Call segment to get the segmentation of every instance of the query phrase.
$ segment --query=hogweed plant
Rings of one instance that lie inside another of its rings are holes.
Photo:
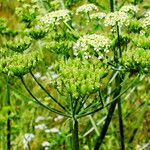
[[[81,149],[78,125],[80,122],[80,118],[90,116],[93,125],[98,135],[95,145],[95,150],[98,150],[101,146],[106,134],[117,104],[118,108],[119,125],[121,149],[125,150],[124,131],[124,125],[122,115],[121,96],[129,91],[129,88],[136,87],[143,74],[148,74],[150,67],[149,36],[150,26],[150,15],[149,10],[143,11],[142,15],[139,14],[139,9],[138,5],[126,5],[121,7],[115,6],[115,1],[110,0],[110,4],[111,12],[105,12],[99,11],[99,7],[94,4],[85,4],[73,10],[64,8],[63,1],[57,2],[61,4],[48,9],[43,1],[36,0],[28,4],[21,2],[22,5],[15,10],[20,20],[18,24],[20,26],[15,31],[8,28],[7,22],[3,19],[0,20],[1,47],[0,52],[0,72],[8,76],[9,80],[15,77],[19,78],[26,89],[33,99],[35,101],[44,108],[49,111],[65,117],[70,121],[70,131],[72,131],[72,149],[77,150]],[[48,80],[45,84],[38,80],[37,74],[34,74],[32,70],[40,67],[49,53],[54,56],[55,60],[51,65],[50,69],[47,69]],[[42,100],[35,95],[29,87],[24,76],[26,74],[30,74],[30,76],[41,89],[50,99],[48,99],[49,102]],[[91,115],[105,108],[108,108],[108,113],[100,133]],[[126,88],[123,88],[131,77],[136,77]],[[52,108],[51,101],[55,103],[58,107]],[[49,146],[49,142],[45,141],[42,145]],[[10,95],[8,87],[8,101]],[[7,140],[11,140],[9,136]],[[9,145],[7,149],[11,149]],[[9,81],[7,86],[10,86]]]

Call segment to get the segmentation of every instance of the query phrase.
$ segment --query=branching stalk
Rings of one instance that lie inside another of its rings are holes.
[[[67,112],[68,112],[70,111],[66,110],[66,108],[53,97],[44,87],[36,78],[32,72],[30,72],[31,76],[33,77],[36,82],[45,93],[56,103],[64,110]]]
[[[39,104],[45,108],[57,114],[70,118],[70,115],[67,115],[58,110],[55,109],[45,105],[39,100],[34,96],[25,83],[22,76],[21,78],[20,76],[21,81],[23,84],[25,88],[34,100]]]

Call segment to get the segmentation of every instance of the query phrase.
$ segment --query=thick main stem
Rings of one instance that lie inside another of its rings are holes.
[[[11,139],[10,141],[11,133],[10,135],[11,129],[11,122],[9,117],[11,112],[9,109],[8,113],[7,126],[7,149],[10,150],[11,148]],[[7,79],[7,105],[10,106],[10,90],[9,83],[9,79]]]
[[[113,12],[115,11],[115,0],[110,0],[110,11]]]
[[[104,139],[108,129],[110,123],[114,112],[116,107],[116,105],[118,101],[119,99],[120,101],[120,97],[118,97],[118,99],[112,103],[109,109],[109,110],[105,123],[102,128],[101,134],[100,135],[97,139],[96,144],[94,150],[99,150],[100,147]],[[120,86],[121,80],[119,79],[121,79],[119,75],[117,75],[116,80],[116,85],[118,85],[119,87],[118,88],[114,95],[114,97],[116,97],[120,94],[121,90],[121,85],[120,87],[119,84]]]
[[[119,122],[119,126],[120,132],[121,142],[120,140],[121,144],[121,150],[125,150],[124,137],[124,133],[123,124],[122,113],[121,102],[121,98],[118,102],[118,110]]]
[[[73,118],[72,121],[72,149],[75,150],[79,150],[79,143],[78,130],[78,123],[77,119]]]

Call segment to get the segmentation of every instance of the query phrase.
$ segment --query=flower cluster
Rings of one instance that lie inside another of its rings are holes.
[[[56,24],[54,25],[59,25],[60,23],[60,21],[69,22],[67,21],[71,20],[71,12],[68,10],[64,10],[66,9],[62,10],[53,11],[39,18],[39,21],[41,24],[47,26],[52,25]]]
[[[40,52],[36,51],[31,51],[33,52],[25,53],[18,53],[20,54],[14,53],[14,55],[13,56],[9,56],[9,57],[6,56],[1,58],[0,61],[0,72],[2,72],[9,75],[14,76],[14,75],[16,76],[20,76],[25,74],[29,72],[29,70],[35,67],[39,60],[40,62],[41,58]]]
[[[126,13],[131,13],[132,14],[137,13],[139,9],[138,6],[132,5],[126,5],[124,6],[119,10]]]
[[[117,24],[120,26],[118,27],[128,26],[129,24],[129,15],[128,17],[127,13],[120,11],[115,11],[117,12],[112,12],[108,14],[107,15],[104,21],[104,25],[107,26],[112,26],[113,27]]]
[[[24,149],[27,149],[28,147],[28,143],[36,136],[34,134],[30,133],[25,133],[23,137],[23,145]]]
[[[96,5],[92,4],[85,4],[81,6],[76,9],[76,14],[78,15],[80,13],[88,13],[92,11],[98,11],[98,9]]]
[[[73,47],[74,51],[74,55],[80,57],[87,59],[93,57],[91,56],[95,56],[99,58],[100,59],[102,59],[104,55],[108,52],[109,52],[109,49],[111,42],[109,39],[102,35],[94,34],[90,34],[92,35],[86,35],[78,39],[76,43],[75,43]]]
[[[147,10],[147,11],[144,16],[146,17],[150,17],[150,10]]]
[[[139,21],[142,23],[143,27],[143,28],[150,27],[150,16],[149,16],[145,18],[143,18]]]
[[[78,58],[74,59],[69,59],[66,61],[62,60],[55,64],[54,69],[54,70],[58,76],[58,78],[57,78],[52,81],[52,85],[61,93],[65,94],[67,97],[71,94],[72,98],[77,99],[86,95],[97,92],[99,90],[100,86],[100,82],[102,78],[106,75],[106,69],[104,69],[98,59],[93,59],[90,61],[82,61]]]
[[[150,69],[150,52],[149,50],[145,50],[141,48],[136,49],[130,50],[123,52],[122,59],[122,63],[125,68],[126,71],[131,71],[143,73],[148,73]]]
[[[29,47],[31,44],[31,38],[30,38],[26,36],[25,37],[21,38],[23,37],[15,37],[14,39],[7,42],[6,43],[6,47],[14,51],[18,52],[22,52],[28,48],[29,48]]]
[[[100,20],[105,18],[106,17],[106,13],[100,12],[96,13],[94,13],[90,15],[90,18],[93,19],[100,19]]]

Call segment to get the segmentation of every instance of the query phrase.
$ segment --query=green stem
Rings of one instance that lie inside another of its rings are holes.
[[[110,0],[110,11],[113,12],[115,11],[115,0]]]
[[[73,118],[72,121],[72,149],[75,150],[79,150],[79,143],[78,130],[78,123],[77,119]]]
[[[124,133],[123,124],[122,113],[121,102],[121,98],[118,102],[118,109],[119,123],[120,134],[121,140],[120,139],[121,145],[121,150],[125,150],[124,137]]]
[[[101,134],[100,135],[97,139],[96,144],[94,148],[94,150],[99,150],[100,147],[104,139],[108,129],[110,123],[114,112],[116,107],[116,105],[118,101],[119,99],[120,101],[120,97],[118,97],[119,98],[112,102],[112,103],[109,110],[105,123],[102,128]],[[119,95],[120,95],[121,90],[121,86],[120,85],[121,81],[119,75],[117,75],[116,85],[119,85],[119,87],[116,92],[115,91],[114,97],[117,97]]]
[[[8,115],[7,126],[7,149],[10,150],[11,148],[11,139],[10,141],[11,133],[10,135],[11,129],[11,122],[9,116],[10,118],[10,114],[11,112],[9,107]],[[7,105],[10,107],[10,89],[9,82],[9,78],[8,76],[7,83]]]
[[[98,136],[100,135],[99,131],[95,122],[92,116],[90,115],[88,116],[90,120],[95,131]]]

